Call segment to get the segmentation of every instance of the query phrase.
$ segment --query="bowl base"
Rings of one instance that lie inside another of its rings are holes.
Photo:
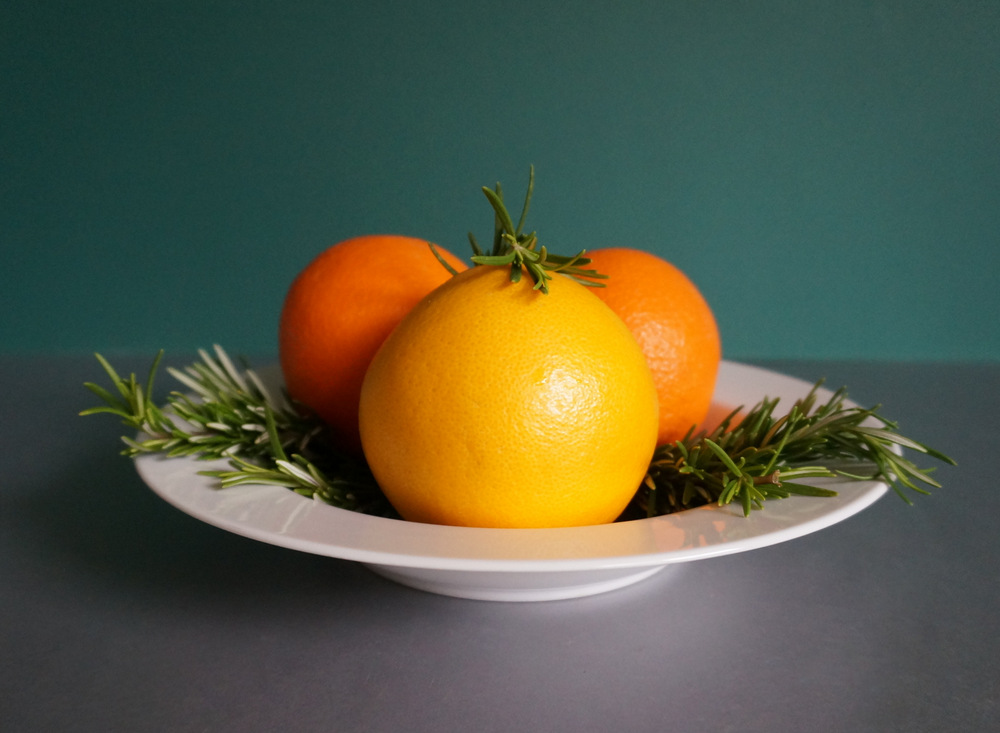
[[[403,585],[435,594],[475,600],[511,602],[532,602],[571,599],[608,592],[642,581],[663,569],[663,565],[635,568],[615,568],[581,571],[523,572],[442,570],[372,564],[366,563],[366,567],[376,574]]]

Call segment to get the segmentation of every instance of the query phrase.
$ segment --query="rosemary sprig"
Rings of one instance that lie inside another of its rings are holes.
[[[493,245],[490,253],[486,254],[472,233],[467,234],[474,253],[471,259],[476,265],[509,266],[511,282],[519,282],[523,271],[527,270],[535,284],[534,288],[548,294],[548,281],[552,279],[551,273],[560,272],[585,285],[593,287],[604,287],[603,283],[594,281],[608,277],[592,269],[585,268],[591,261],[584,256],[585,249],[572,256],[555,255],[549,252],[545,246],[539,246],[536,232],[524,233],[524,227],[534,187],[534,169],[532,165],[529,174],[529,181],[519,221],[515,224],[504,203],[502,187],[498,182],[494,190],[484,186],[482,190],[494,211],[494,228]]]
[[[885,481],[906,503],[912,503],[905,490],[926,494],[925,486],[940,487],[930,474],[934,469],[922,469],[901,455],[900,446],[953,465],[954,461],[944,454],[898,433],[898,425],[878,414],[879,406],[864,408],[846,405],[846,389],[836,390],[825,403],[818,404],[818,393],[822,380],[815,384],[807,396],[796,401],[787,414],[775,417],[778,400],[766,398],[740,417],[740,409],[730,414],[712,432],[690,432],[683,440],[657,448],[644,483],[633,501],[632,510],[652,517],[711,503],[723,505],[738,501],[746,515],[769,499],[793,496],[833,496],[837,492],[804,483],[802,479],[825,478]]]
[[[710,432],[690,432],[683,440],[658,448],[625,518],[663,515],[711,503],[725,505],[736,501],[747,515],[767,500],[797,495],[819,497],[836,495],[832,490],[802,482],[816,478],[885,481],[909,504],[908,490],[926,495],[926,486],[939,487],[928,469],[921,469],[900,454],[901,447],[954,466],[954,461],[944,454],[898,433],[898,425],[878,414],[879,406],[864,408],[848,405],[843,387],[820,405],[820,381],[784,415],[774,416],[779,400],[766,398],[748,411],[735,410]],[[251,368],[237,369],[221,347],[215,346],[215,356],[200,350],[201,361],[181,370],[170,368],[168,372],[192,393],[170,392],[165,409],[152,402],[153,381],[163,353],[156,355],[144,386],[133,375],[123,380],[103,357],[96,355],[112,383],[115,393],[91,382],[85,385],[105,403],[84,411],[80,414],[115,414],[140,437],[124,436],[124,455],[132,457],[152,453],[229,459],[230,469],[200,472],[218,479],[221,488],[262,483],[278,485],[345,509],[395,516],[365,464],[339,451],[322,422],[283,393],[275,397]]]
[[[102,413],[114,414],[139,437],[123,436],[123,455],[134,457],[158,452],[170,457],[191,455],[205,460],[227,458],[232,470],[208,470],[199,472],[219,479],[222,488],[249,483],[281,485],[304,495],[314,497],[341,508],[380,514],[393,513],[366,466],[336,448],[324,423],[282,392],[274,395],[247,365],[238,370],[221,346],[215,346],[214,356],[203,350],[198,351],[201,360],[181,370],[168,367],[168,372],[191,392],[172,391],[168,396],[166,408],[157,407],[152,398],[154,377],[163,355],[162,350],[155,358],[144,386],[133,374],[124,380],[100,354],[96,355],[115,388],[113,392],[89,381],[85,386],[104,401],[103,405],[80,412],[81,416]]]

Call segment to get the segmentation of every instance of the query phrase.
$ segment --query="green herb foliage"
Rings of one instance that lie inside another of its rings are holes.
[[[711,432],[690,432],[683,440],[657,448],[644,481],[623,518],[663,515],[707,504],[725,505],[736,502],[747,516],[770,500],[796,495],[819,497],[836,495],[834,491],[802,482],[814,478],[885,481],[908,503],[908,490],[927,494],[925,486],[938,487],[930,472],[901,456],[900,447],[954,465],[950,457],[897,433],[897,424],[878,415],[879,406],[867,409],[848,404],[845,389],[838,390],[824,403],[820,403],[818,382],[807,396],[795,402],[788,413],[776,416],[777,400],[766,398],[748,411],[736,410]],[[218,345],[213,353],[199,352],[201,360],[181,370],[167,369],[189,392],[171,392],[163,409],[152,402],[153,382],[163,352],[155,357],[145,384],[132,375],[123,379],[103,357],[96,355],[112,383],[113,391],[90,382],[85,385],[105,403],[80,414],[113,413],[138,437],[123,436],[125,456],[159,453],[169,457],[191,455],[204,459],[228,459],[231,468],[201,472],[219,479],[220,489],[245,484],[276,484],[344,509],[395,516],[365,464],[339,451],[321,420],[283,393],[273,394],[246,363],[239,369]]]
[[[690,432],[683,440],[657,448],[645,480],[633,501],[631,512],[653,517],[711,503],[723,505],[738,501],[747,516],[767,500],[795,495],[821,497],[837,495],[832,490],[801,482],[810,479],[880,480],[890,485],[904,501],[911,502],[906,490],[927,494],[925,486],[940,487],[931,476],[932,469],[922,469],[901,455],[902,447],[953,465],[954,461],[940,452],[897,433],[898,425],[877,414],[880,407],[865,408],[849,405],[844,387],[833,393],[825,403],[819,403],[819,381],[804,398],[797,400],[786,414],[774,415],[779,400],[766,398],[742,415],[742,408],[734,411],[710,432]]]
[[[538,238],[536,232],[524,233],[524,227],[534,187],[534,167],[530,171],[527,190],[519,221],[515,224],[504,203],[502,187],[498,182],[494,190],[484,186],[483,191],[494,211],[494,226],[493,245],[490,253],[486,254],[472,233],[468,235],[474,253],[471,259],[476,265],[499,266],[510,266],[510,281],[519,282],[523,271],[527,270],[535,284],[535,289],[548,294],[547,282],[553,278],[550,273],[559,272],[582,284],[593,287],[605,287],[594,280],[608,277],[584,266],[591,263],[582,250],[575,256],[553,255],[543,246],[539,247]]]
[[[306,496],[313,496],[341,508],[377,514],[394,514],[365,464],[337,449],[325,424],[283,393],[273,394],[255,372],[244,364],[239,370],[221,347],[215,346],[214,355],[200,350],[201,360],[181,370],[168,367],[168,372],[190,392],[173,391],[167,396],[167,407],[163,410],[152,401],[153,382],[163,351],[155,358],[145,385],[140,383],[134,374],[124,380],[102,356],[96,356],[113,384],[113,392],[91,382],[84,385],[104,401],[104,405],[83,411],[82,415],[102,413],[117,415],[127,427],[140,434],[136,437],[124,436],[124,455],[131,457],[158,452],[170,457],[192,455],[205,460],[228,458],[231,470],[208,470],[200,472],[219,479],[221,489],[248,483],[281,485]]]

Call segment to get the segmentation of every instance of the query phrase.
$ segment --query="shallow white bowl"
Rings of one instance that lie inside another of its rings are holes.
[[[236,534],[291,549],[360,562],[378,574],[408,586],[448,596],[495,601],[540,601],[586,596],[620,588],[645,579],[668,565],[746,551],[791,540],[840,522],[869,506],[887,491],[885,483],[824,480],[822,485],[837,489],[839,496],[827,498],[797,497],[769,501],[764,508],[744,518],[740,506],[708,506],[656,518],[577,528],[543,529],[483,529],[421,524],[360,514],[336,508],[280,487],[260,485],[218,489],[216,481],[197,472],[227,464],[145,455],[135,461],[140,476],[159,496],[193,517]],[[780,398],[785,406],[808,393],[813,384],[752,366],[722,362],[711,415],[717,420],[738,406],[750,407],[765,397]],[[831,394],[821,389],[820,400]]]

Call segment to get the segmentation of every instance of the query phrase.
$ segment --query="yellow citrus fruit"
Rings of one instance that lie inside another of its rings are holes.
[[[660,404],[659,444],[667,444],[683,438],[689,429],[704,420],[710,408],[721,358],[720,336],[712,310],[693,282],[677,267],[651,253],[629,248],[611,248],[587,252],[591,267],[608,276],[607,286],[594,291],[627,325],[643,350],[657,386]]]
[[[511,283],[509,268],[482,266],[463,271],[425,297],[403,320],[381,347],[367,371],[360,398],[360,432],[366,458],[387,498],[407,521],[482,527],[551,527],[588,525],[615,521],[644,478],[656,443],[658,407],[654,383],[640,348],[622,321],[586,287],[558,274],[549,283],[548,295],[534,290],[530,277]]]
[[[434,255],[427,240],[395,235],[367,235],[339,242],[322,252],[295,278],[286,295],[279,324],[279,351],[281,368],[289,394],[328,423],[342,447],[360,455],[361,447],[358,432],[358,406],[364,373],[382,342],[402,319],[424,296],[451,276]],[[452,254],[438,247],[440,254],[458,271],[466,266]]]

